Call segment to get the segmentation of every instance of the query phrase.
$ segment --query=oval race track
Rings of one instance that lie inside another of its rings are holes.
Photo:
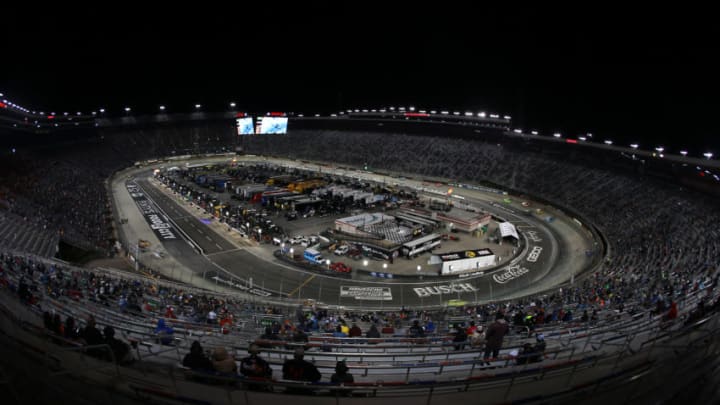
[[[557,211],[552,223],[532,215],[520,214],[520,210],[498,203],[506,196],[464,188],[460,191],[468,203],[514,224],[525,241],[524,247],[510,262],[484,274],[465,277],[451,276],[438,277],[432,276],[386,279],[372,278],[357,272],[352,279],[342,279],[304,270],[285,263],[272,256],[269,245],[261,247],[247,241],[240,245],[228,242],[226,231],[217,226],[209,226],[209,221],[198,218],[185,203],[170,197],[167,190],[150,180],[155,165],[126,172],[114,179],[115,199],[124,216],[141,216],[143,207],[135,200],[135,209],[118,195],[133,190],[143,195],[167,223],[158,227],[167,227],[176,237],[165,238],[155,230],[154,238],[179,265],[173,265],[172,272],[190,271],[196,277],[222,284],[232,278],[242,291],[248,291],[255,295],[315,300],[326,305],[370,308],[374,307],[395,308],[403,306],[418,307],[446,306],[450,300],[469,302],[482,302],[514,298],[550,290],[592,266],[591,257],[584,252],[594,250],[595,243],[588,231]],[[152,221],[136,222],[134,233],[151,237]],[[421,190],[434,191],[416,181],[405,179],[402,185]],[[277,161],[275,164],[304,166],[293,161]],[[163,261],[158,259],[154,265],[162,272]],[[368,180],[372,180],[372,173],[364,173]],[[123,184],[127,176],[137,177]],[[553,207],[545,207],[546,212],[552,212]],[[345,170],[337,170],[338,174],[343,174]],[[181,239],[191,239],[191,243]]]

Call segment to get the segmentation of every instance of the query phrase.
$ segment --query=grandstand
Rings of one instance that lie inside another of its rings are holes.
[[[260,297],[202,284],[194,285],[106,268],[84,269],[52,259],[59,240],[115,255],[114,242],[124,238],[116,219],[112,221],[105,181],[115,172],[142,160],[190,154],[221,153],[233,150],[233,126],[222,120],[163,122],[141,119],[129,125],[107,122],[88,134],[63,133],[55,150],[32,150],[19,159],[27,170],[27,180],[6,184],[0,218],[2,355],[14,360],[0,369],[2,382],[19,403],[27,400],[28,391],[10,382],[35,375],[50,376],[38,384],[61,397],[79,397],[89,401],[203,403],[287,402],[286,390],[300,387],[313,394],[291,398],[298,403],[350,403],[356,401],[407,403],[441,403],[449,400],[476,401],[479,396],[489,403],[608,403],[654,403],[659,397],[671,401],[712,401],[717,398],[720,319],[717,314],[720,255],[720,205],[702,182],[700,189],[680,188],[689,183],[682,168],[671,178],[654,175],[665,171],[662,161],[653,163],[658,169],[637,170],[639,164],[610,149],[597,154],[567,149],[572,146],[505,136],[505,128],[452,127],[443,138],[431,135],[440,123],[386,123],[383,133],[365,116],[357,120],[294,119],[298,125],[279,143],[271,137],[251,137],[244,141],[247,153],[294,158],[327,164],[327,157],[354,167],[368,166],[394,174],[410,174],[439,181],[494,187],[543,200],[594,225],[607,241],[607,254],[595,271],[536,295],[511,300],[461,303],[459,308],[390,308],[364,311],[300,300]],[[252,379],[233,374],[193,371],[181,365],[195,340],[207,348],[224,348],[237,360],[244,358],[251,342],[260,345],[273,370],[272,379]],[[93,346],[44,320],[44,313],[75,319],[84,329],[91,314],[100,329],[112,325],[118,339],[130,345],[133,362],[108,362],[116,354],[105,340]],[[471,321],[488,331],[497,312],[504,313],[511,326],[497,357],[485,362],[481,342],[456,337]],[[324,377],[318,383],[300,383],[284,379],[280,369],[299,344]],[[338,360],[345,361],[356,382],[335,387],[328,382]],[[522,362],[524,345],[534,343],[540,334],[547,343],[540,362]],[[408,337],[413,320],[436,325],[425,337]],[[357,323],[363,336],[335,336],[333,330],[344,323]],[[49,170],[33,158],[52,156],[58,170]],[[172,323],[173,334],[157,328],[160,318]],[[378,337],[364,337],[373,324],[381,331]],[[294,339],[298,328],[308,333],[307,341]],[[699,375],[707,376],[700,388],[693,380]],[[50,402],[38,392],[37,402]]]

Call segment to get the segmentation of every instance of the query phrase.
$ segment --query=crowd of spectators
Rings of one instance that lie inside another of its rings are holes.
[[[628,311],[650,308],[670,322],[678,316],[677,304],[692,292],[714,290],[720,278],[720,204],[710,197],[642,175],[583,165],[572,159],[555,159],[535,150],[523,150],[482,140],[374,133],[323,131],[293,131],[279,142],[273,137],[252,137],[247,140],[248,152],[322,161],[331,155],[335,163],[433,178],[482,183],[488,182],[540,197],[560,207],[581,213],[604,234],[610,247],[606,262],[598,271],[577,281],[573,286],[537,297],[465,307],[461,313],[481,325],[490,325],[483,337],[486,357],[496,357],[505,333],[522,330],[531,337],[535,328],[546,323],[578,321],[590,323]],[[162,319],[214,324],[239,315],[246,310],[286,316],[269,326],[262,338],[306,342],[308,333],[338,333],[340,337],[380,337],[379,329],[419,337],[437,331],[432,321],[443,315],[411,310],[358,313],[332,313],[320,308],[285,315],[277,308],[257,308],[241,300],[197,294],[142,279],[121,278],[86,270],[72,269],[26,258],[2,254],[0,258],[0,281],[33,306],[45,295],[77,301],[87,300],[128,313],[152,314]],[[218,128],[211,126],[204,128],[165,128],[110,134],[92,143],[93,157],[84,160],[82,151],[64,155],[62,159],[36,160],[18,158],[0,182],[0,208],[72,241],[108,249],[112,241],[108,200],[103,182],[113,171],[131,164],[135,160],[190,151],[221,151],[232,142],[227,134],[212,135]],[[82,339],[89,344],[107,342],[122,357],[121,345],[114,343],[114,330],[106,328],[104,336],[87,320],[83,329],[77,320],[47,313],[44,324],[50,331],[70,339]],[[231,354],[217,349],[204,362],[202,348],[192,347],[189,363],[233,373]],[[482,333],[468,324],[453,331],[458,346]],[[718,306],[716,302],[701,302],[685,321],[696,318]],[[10,269],[21,275],[17,281],[4,275]],[[353,321],[370,324],[366,332],[360,329]],[[339,365],[338,378],[345,378]]]
[[[581,213],[605,235],[609,244],[609,254],[605,267],[575,287],[558,294],[562,301],[590,303],[594,305],[620,305],[628,299],[639,300],[663,310],[674,300],[680,299],[688,293],[716,283],[720,266],[720,205],[714,198],[681,188],[675,184],[628,172],[620,172],[563,156],[548,155],[530,148],[523,149],[476,139],[363,132],[295,130],[281,143],[269,137],[254,137],[249,140],[248,152],[320,161],[325,161],[332,155],[332,163],[394,172],[426,178],[441,178],[458,182],[492,183],[531,195],[538,196],[559,206]],[[547,315],[557,316],[554,311]]]

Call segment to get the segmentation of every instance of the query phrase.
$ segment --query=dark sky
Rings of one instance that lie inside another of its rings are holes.
[[[317,2],[288,6],[286,2],[251,7],[244,3],[210,9],[176,5],[170,9],[150,9],[126,6],[109,9],[35,9],[4,16],[0,73],[0,91],[22,104],[35,109],[81,111],[104,107],[117,110],[127,104],[137,110],[155,111],[160,103],[177,112],[199,102],[209,109],[222,109],[230,99],[251,111],[282,110],[301,112],[331,112],[339,109],[397,105],[495,112],[512,115],[517,127],[574,135],[590,131],[602,138],[703,150],[712,149],[720,156],[716,116],[720,108],[718,26],[709,10],[634,10],[615,8],[546,9],[538,6],[505,10],[437,4],[423,6],[418,1],[401,6],[377,7]]]

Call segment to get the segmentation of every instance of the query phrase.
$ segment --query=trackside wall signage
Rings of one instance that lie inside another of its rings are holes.
[[[391,289],[388,287],[371,287],[349,286],[341,286],[340,297],[354,298],[357,300],[373,300],[392,301],[392,296]]]
[[[413,289],[416,294],[420,297],[427,297],[433,295],[451,294],[458,293],[471,293],[477,291],[477,290],[472,284],[468,283],[457,283],[459,284],[438,285],[423,287],[418,287]]]
[[[176,240],[178,238],[171,224],[167,221],[165,217],[159,213],[157,211],[153,205],[145,196],[141,189],[135,183],[126,183],[127,190],[137,205],[143,216],[150,226],[156,235],[161,241]]]
[[[493,278],[497,283],[504,284],[529,272],[529,268],[521,267],[518,265],[508,267],[504,272],[493,274]]]

